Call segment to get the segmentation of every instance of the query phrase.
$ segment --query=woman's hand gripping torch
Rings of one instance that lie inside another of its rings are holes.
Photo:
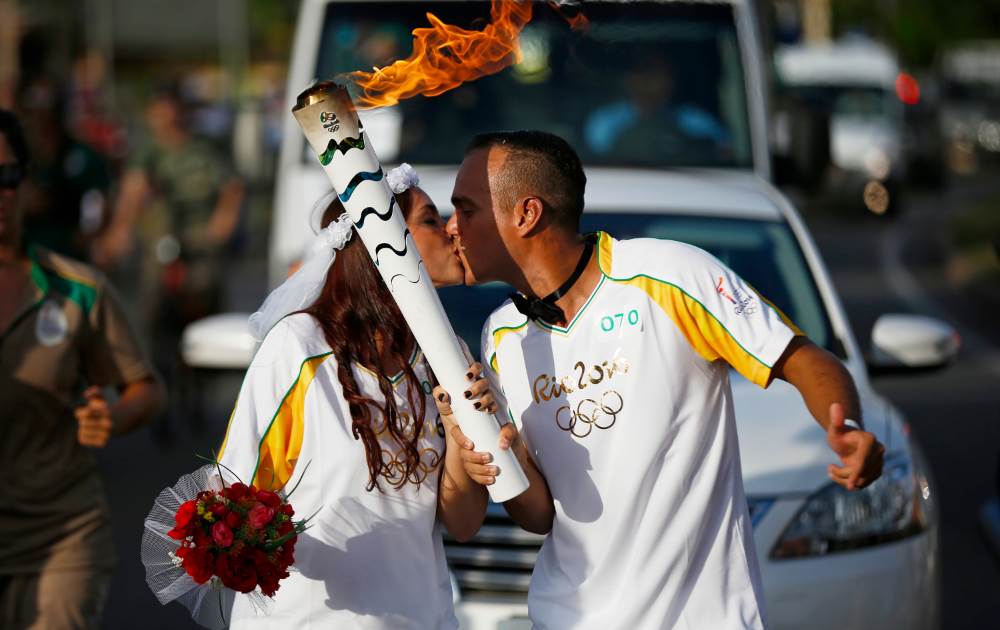
[[[334,82],[321,82],[301,93],[292,112],[324,169],[352,221],[439,381],[449,392],[458,393],[468,388],[465,377],[468,367],[465,357],[387,183],[380,163],[366,136],[347,90]],[[477,450],[489,450],[501,473],[488,489],[494,502],[508,501],[528,489],[528,480],[511,450],[499,451],[500,424],[491,416],[474,408],[472,401],[452,395],[452,405],[462,430],[476,445]]]

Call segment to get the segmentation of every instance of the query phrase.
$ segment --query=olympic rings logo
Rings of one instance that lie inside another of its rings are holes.
[[[425,448],[420,451],[420,459],[415,469],[411,472],[407,481],[415,485],[421,485],[431,473],[437,469],[441,462],[441,454],[432,448]],[[393,453],[384,448],[381,451],[382,468],[380,473],[386,480],[395,485],[401,482],[405,473],[405,463],[401,452]]]
[[[556,424],[562,430],[569,432],[576,437],[583,438],[589,435],[595,427],[604,430],[611,428],[616,423],[618,415],[623,408],[623,399],[617,391],[609,390],[602,394],[600,402],[590,398],[583,399],[576,406],[575,411],[568,405],[561,406],[556,413]]]

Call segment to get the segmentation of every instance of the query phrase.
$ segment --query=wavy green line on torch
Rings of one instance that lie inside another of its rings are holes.
[[[354,148],[364,150],[365,146],[364,136],[363,134],[356,138],[347,138],[343,140],[338,144],[335,139],[331,139],[328,144],[327,148],[323,153],[319,155],[319,159],[322,165],[326,166],[330,164],[336,151],[340,150],[344,155],[349,149]]]

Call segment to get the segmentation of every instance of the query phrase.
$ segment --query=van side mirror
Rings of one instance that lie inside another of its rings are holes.
[[[893,372],[932,369],[945,366],[957,356],[960,345],[960,337],[953,327],[937,319],[917,315],[887,314],[879,317],[872,330],[872,351],[868,361],[869,367],[876,372]]]

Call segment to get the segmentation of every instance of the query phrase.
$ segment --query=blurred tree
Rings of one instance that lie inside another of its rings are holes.
[[[251,47],[254,62],[261,61],[276,61],[287,62],[291,52],[291,47],[299,4],[299,0],[250,0],[248,13],[250,28]]]
[[[975,0],[922,0],[918,2],[893,0],[836,0],[832,3],[834,28],[837,35],[859,28],[894,45],[905,65],[926,66],[933,62],[935,53],[944,45],[958,40],[1000,37],[1000,2]]]

